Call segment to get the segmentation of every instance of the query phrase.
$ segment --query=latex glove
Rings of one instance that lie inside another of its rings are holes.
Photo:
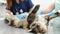
[[[26,16],[26,14],[24,12],[23,14],[19,14],[15,15],[16,17],[20,19],[24,19]]]
[[[38,16],[39,15],[43,14],[43,11],[39,9],[37,12]]]
[[[48,16],[52,16],[57,12],[54,8],[54,10],[47,14]],[[43,11],[42,10],[38,10],[37,13],[39,15],[43,14]]]
[[[57,11],[54,9],[52,12],[48,13],[48,16],[53,16]]]

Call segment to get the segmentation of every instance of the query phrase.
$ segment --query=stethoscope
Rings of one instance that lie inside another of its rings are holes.
[[[23,12],[22,8],[21,10],[20,8],[19,13],[18,10],[15,6],[16,14],[19,14],[20,11],[21,15]]]
[[[15,6],[16,14],[19,14],[20,11],[20,14],[24,13],[23,12],[23,10],[21,8],[18,12],[18,9],[16,9],[20,7],[18,7],[16,8]],[[17,4],[19,4],[18,2]],[[19,1],[20,1],[21,0],[19,0]]]

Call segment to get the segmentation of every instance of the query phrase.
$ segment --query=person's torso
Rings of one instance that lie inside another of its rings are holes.
[[[22,8],[23,12],[29,12],[28,3],[28,1],[26,0],[24,2],[20,2],[19,4],[14,0],[12,1],[12,5],[13,11],[20,11]]]

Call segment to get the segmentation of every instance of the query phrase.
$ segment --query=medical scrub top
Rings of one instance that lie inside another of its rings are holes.
[[[10,9],[13,13],[20,12],[20,8],[21,10],[22,8],[23,12],[29,12],[29,8],[30,9],[34,6],[31,0],[25,0],[24,2],[20,2],[19,4],[15,1],[17,0],[12,0],[12,7]]]

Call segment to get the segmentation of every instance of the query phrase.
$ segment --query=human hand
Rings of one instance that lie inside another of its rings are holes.
[[[6,10],[6,14],[7,13],[11,15],[13,15],[13,14],[10,10]]]
[[[58,11],[54,10],[46,15],[51,16],[52,16]]]
[[[16,16],[16,17],[20,19],[24,19],[26,16],[26,14],[19,14],[14,16]]]

